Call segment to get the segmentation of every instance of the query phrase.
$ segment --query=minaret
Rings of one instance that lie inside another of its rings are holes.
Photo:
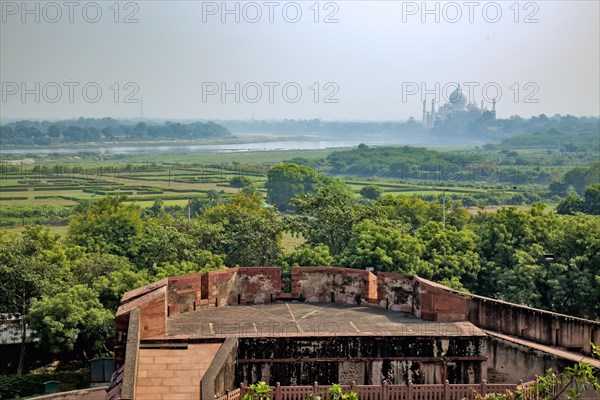
[[[484,100],[482,99],[480,103],[480,108],[482,113],[483,113],[484,107]]]
[[[492,113],[493,119],[496,119],[496,98],[494,98],[492,102]]]
[[[431,126],[433,126],[435,121],[435,101],[434,103],[435,98],[432,98],[431,107],[431,123],[430,121]]]
[[[427,124],[427,117],[426,104],[426,100],[423,100],[423,104],[422,119],[423,126],[426,126]]]

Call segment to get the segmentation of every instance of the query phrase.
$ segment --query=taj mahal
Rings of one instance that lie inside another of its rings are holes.
[[[445,103],[436,110],[435,98],[431,100],[431,110],[427,111],[426,99],[423,100],[422,119],[423,126],[429,127],[433,127],[437,124],[452,120],[472,121],[477,119],[487,112],[491,113],[491,119],[496,119],[496,98],[491,101],[492,108],[489,110],[482,99],[479,105],[474,101],[470,101],[459,84],[456,89],[449,95],[449,101]]]

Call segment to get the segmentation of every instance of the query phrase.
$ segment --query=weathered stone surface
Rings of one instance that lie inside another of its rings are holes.
[[[315,376],[334,376],[335,382],[350,383],[353,379],[358,384],[380,384],[384,378],[391,382],[402,383],[411,380],[415,383],[442,383],[443,359],[454,363],[447,373],[448,379],[454,383],[466,382],[470,379],[482,379],[481,365],[487,355],[486,337],[453,337],[445,339],[437,339],[433,337],[419,337],[375,336],[359,337],[341,336],[339,337],[293,337],[285,339],[275,338],[239,338],[238,363],[236,375],[239,383],[250,383],[264,368],[265,363],[270,365],[270,375],[257,377],[273,384],[277,382],[288,384],[293,381],[301,385],[311,384]],[[288,369],[278,364],[289,364]],[[320,378],[321,383],[331,383]]]
[[[486,336],[472,324],[464,321],[448,322],[423,321],[409,314],[396,312],[376,307],[363,306],[359,307],[350,305],[331,303],[318,303],[278,302],[262,305],[245,305],[233,307],[203,308],[196,311],[170,317],[168,321],[167,337],[215,338],[224,337],[248,337],[335,336],[367,336],[371,335],[404,336]]]
[[[560,346],[572,351],[589,352],[589,341],[600,342],[600,322],[580,319],[458,292],[420,277],[391,273],[374,274],[363,270],[327,267],[292,268],[291,293],[281,294],[281,273],[278,267],[264,268],[238,268],[164,279],[125,294],[116,316],[116,340],[115,363],[117,368],[124,364],[123,398],[132,398],[132,388],[137,388],[136,398],[197,398],[200,393],[200,379],[205,371],[212,371],[208,384],[214,396],[242,382],[251,383],[262,379],[274,384],[290,385],[355,381],[359,384],[380,384],[384,379],[391,383],[440,383],[447,379],[453,383],[474,383],[489,378],[514,382],[542,372],[549,366],[559,367],[578,359],[579,355],[551,347]],[[227,348],[217,354],[221,341],[239,343],[237,349]],[[168,347],[156,351],[147,349],[149,345]],[[489,329],[490,340],[480,327]],[[519,337],[531,342],[517,343]],[[145,367],[136,372],[137,364]]]
[[[292,295],[295,297],[301,297],[309,302],[333,302],[337,303],[361,305],[376,301],[376,276],[368,271],[364,270],[328,267],[304,267],[300,268],[292,268]]]
[[[339,365],[339,376],[338,381],[340,384],[347,385],[351,384],[353,382],[365,382],[365,371],[366,363],[361,361],[343,361],[337,365]]]
[[[476,296],[469,296],[469,302],[468,319],[475,324],[483,328],[518,337],[534,342],[563,348],[589,355],[591,350],[590,342],[600,343],[600,322],[587,320],[554,313]]]
[[[140,313],[137,309],[130,312],[129,322],[129,326],[127,338],[127,344],[125,358],[125,367],[123,377],[123,382],[121,390],[121,399],[135,399],[135,390],[137,370],[140,338]]]
[[[215,395],[219,396],[225,394],[226,391],[235,389],[235,366],[237,359],[238,340],[234,338],[227,338],[219,349],[208,369],[202,378],[201,383],[201,398],[212,399]],[[262,370],[262,376],[268,376],[268,371]]]
[[[382,273],[377,274],[378,302],[379,306],[392,310],[410,313],[414,313],[414,279],[413,277],[395,273]]]

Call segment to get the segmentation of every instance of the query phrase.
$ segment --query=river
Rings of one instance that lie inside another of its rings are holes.
[[[165,154],[186,153],[250,152],[254,151],[293,150],[312,150],[336,148],[351,148],[362,143],[372,146],[396,146],[405,145],[435,147],[449,144],[438,137],[414,136],[394,136],[387,134],[366,134],[364,135],[353,135],[344,139],[328,137],[298,140],[292,137],[288,137],[277,140],[258,141],[245,143],[223,144],[168,145],[162,144],[102,145],[89,146],[57,147],[36,147],[12,149],[0,149],[0,155],[30,154],[34,155],[53,154],[74,154],[84,152],[104,154],[138,154],[161,153]],[[235,135],[242,139],[244,135]],[[460,143],[464,146],[470,143]]]

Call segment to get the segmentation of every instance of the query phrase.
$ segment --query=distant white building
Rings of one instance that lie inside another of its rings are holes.
[[[21,319],[18,315],[2,313],[0,316],[0,345],[19,344],[22,342],[21,337]],[[31,340],[32,331],[28,328],[26,328],[26,339],[29,343]]]
[[[483,100],[478,104],[474,101],[470,102],[466,94],[458,84],[456,89],[450,94],[449,101],[445,103],[436,109],[435,99],[431,99],[431,109],[427,112],[427,101],[423,100],[422,122],[423,126],[432,127],[437,123],[444,122],[451,119],[456,120],[473,120],[479,118],[484,113],[488,111],[492,113],[492,118],[496,119],[496,100],[492,100],[492,109],[490,110],[486,107]]]

